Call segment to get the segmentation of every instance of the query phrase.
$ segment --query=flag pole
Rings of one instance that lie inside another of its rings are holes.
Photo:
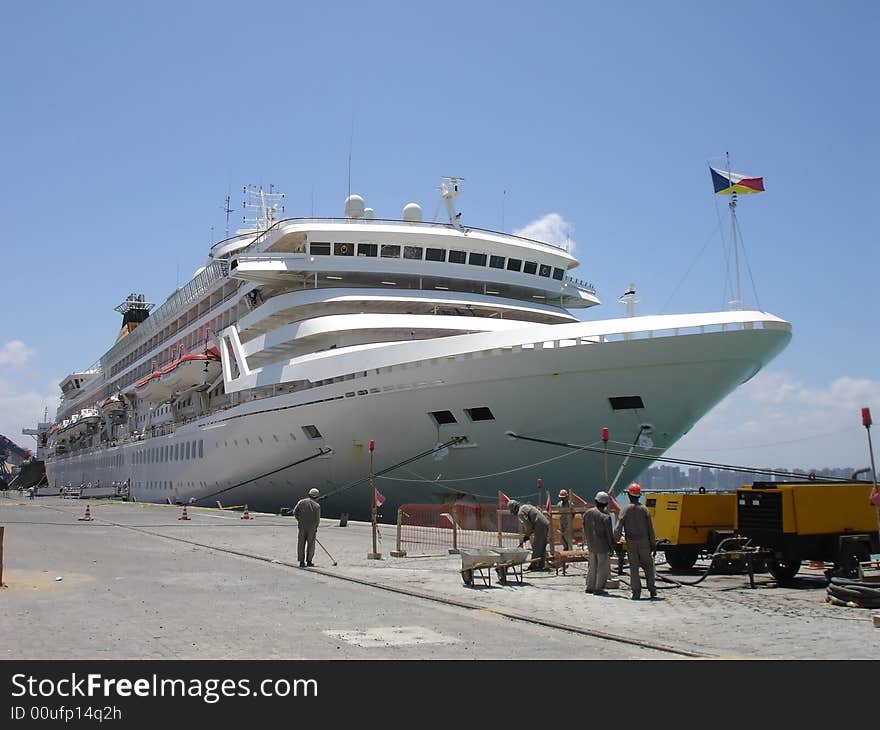
[[[738,254],[736,217],[737,192],[733,190],[730,196],[729,205],[731,217],[733,250],[735,262],[735,267],[736,287],[735,298],[732,303],[735,310],[742,310],[743,306],[741,294],[740,269],[739,265]],[[728,179],[732,181],[729,152],[726,152]]]

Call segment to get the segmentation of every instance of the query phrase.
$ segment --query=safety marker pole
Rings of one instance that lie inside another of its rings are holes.
[[[3,542],[5,527],[0,525],[0,588],[4,587],[2,579],[3,575]]]
[[[880,496],[878,496],[877,478],[874,458],[870,430],[872,423],[871,413],[869,408],[866,407],[861,409],[862,418],[862,422],[866,429],[867,433],[872,474],[873,489],[871,494],[872,502],[877,509],[878,527],[878,531],[880,531]]]
[[[369,443],[370,459],[370,475],[369,479],[370,487],[372,534],[372,552],[367,554],[367,559],[381,559],[381,553],[378,552],[377,539],[377,534],[378,530],[377,523],[377,514],[378,510],[377,506],[376,491],[374,484],[373,453],[375,446],[375,441],[371,439]]]

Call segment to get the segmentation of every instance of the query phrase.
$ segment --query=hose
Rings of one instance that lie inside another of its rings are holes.
[[[880,583],[869,583],[852,579],[832,577],[826,589],[826,600],[837,605],[845,605],[860,608],[880,608]]]
[[[744,540],[740,537],[734,536],[723,539],[716,547],[715,550],[710,556],[710,562],[701,576],[695,581],[681,581],[663,576],[657,576],[660,580],[671,583],[677,586],[694,586],[698,585],[710,575],[715,565],[716,558],[729,557],[727,551],[723,549],[726,544],[730,542],[736,543],[738,552],[744,552],[753,553],[754,549],[749,547],[749,539]]]

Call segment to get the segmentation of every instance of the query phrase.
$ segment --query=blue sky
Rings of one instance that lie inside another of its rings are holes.
[[[859,407],[870,406],[880,421],[877,323],[878,98],[875,60],[880,10],[871,2],[627,3],[220,3],[13,2],[5,4],[0,36],[2,86],[0,208],[5,277],[1,295],[5,326],[0,334],[0,432],[15,438],[54,402],[60,377],[94,362],[113,342],[121,320],[113,308],[134,290],[159,303],[204,263],[210,241],[224,237],[226,194],[240,221],[242,185],[271,183],[287,194],[286,215],[341,215],[351,154],[351,185],[381,217],[398,217],[406,202],[420,202],[428,219],[434,214],[441,175],[465,177],[458,205],[466,224],[512,231],[527,227],[570,236],[581,264],[575,275],[594,283],[604,304],[584,318],[620,316],[617,298],[634,281],[642,314],[726,309],[731,292],[723,245],[729,242],[726,199],[713,195],[706,162],[720,165],[729,150],[734,171],[764,177],[767,193],[741,199],[739,217],[748,265],[741,269],[745,301],[793,322],[794,340],[771,365],[699,423],[672,453],[686,458],[774,466],[860,466],[869,463]]]

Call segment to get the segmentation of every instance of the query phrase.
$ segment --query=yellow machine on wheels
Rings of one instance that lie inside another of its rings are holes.
[[[738,534],[749,539],[751,545],[763,548],[768,553],[767,568],[777,580],[789,580],[795,576],[804,560],[833,563],[832,574],[841,577],[858,577],[859,562],[868,561],[872,553],[879,552],[877,512],[869,500],[872,484],[864,481],[826,482],[811,480],[800,482],[757,482],[736,491],[736,529]]]

